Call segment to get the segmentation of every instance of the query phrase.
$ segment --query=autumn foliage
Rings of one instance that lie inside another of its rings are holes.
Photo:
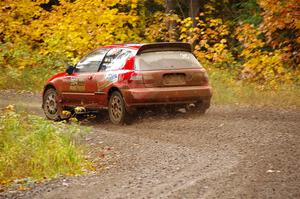
[[[195,56],[210,70],[220,69],[225,71],[234,70],[236,81],[253,82],[259,84],[261,88],[276,88],[281,84],[299,84],[300,75],[300,39],[299,4],[297,0],[253,0],[237,1],[227,0],[217,1],[213,0],[205,1],[199,1],[201,6],[194,24],[192,18],[188,17],[188,1],[178,0],[173,11],[166,12],[166,2],[162,0],[56,0],[38,0],[34,1],[12,0],[1,0],[0,5],[0,69],[4,75],[0,75],[0,87],[4,88],[8,87],[7,81],[15,81],[14,87],[23,88],[26,84],[30,89],[39,88],[45,78],[61,69],[68,63],[74,63],[88,52],[102,45],[120,43],[141,43],[171,41],[180,41],[193,43]]]

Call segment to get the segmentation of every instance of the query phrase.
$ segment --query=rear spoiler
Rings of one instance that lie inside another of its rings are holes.
[[[162,43],[145,44],[141,46],[137,52],[137,55],[139,55],[143,53],[151,52],[164,51],[183,51],[192,52],[192,49],[191,44],[187,43],[175,42],[177,43],[160,42]]]

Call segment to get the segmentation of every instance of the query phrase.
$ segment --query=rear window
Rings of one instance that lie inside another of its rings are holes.
[[[202,66],[201,65],[192,53],[187,52],[183,51],[163,51],[161,52],[152,52],[146,53],[139,55],[136,56],[135,61],[135,69],[138,70],[155,70],[174,69],[194,68],[198,68]]]

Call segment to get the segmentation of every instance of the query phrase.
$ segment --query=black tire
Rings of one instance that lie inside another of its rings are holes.
[[[120,92],[116,91],[114,92],[113,92],[109,99],[109,103],[108,108],[109,118],[112,123],[120,125],[127,124],[129,124],[130,123],[132,118],[131,116],[126,109],[125,101],[124,101],[123,97]]]
[[[58,95],[56,90],[52,88],[51,88],[47,90],[46,90],[43,97],[43,109],[46,117],[51,120],[57,121],[61,120],[61,114],[62,110],[61,105],[58,101]]]
[[[175,105],[168,105],[165,107],[168,114],[169,115],[171,116],[176,114],[178,109],[179,109],[179,107]]]
[[[196,106],[196,112],[202,115],[202,114],[206,114],[205,113],[207,109],[207,108],[201,105],[197,106],[199,107]]]
[[[210,100],[203,100],[203,101],[196,103],[195,106],[196,106],[195,109],[197,112],[197,113],[201,114],[205,114],[205,113],[210,106]]]

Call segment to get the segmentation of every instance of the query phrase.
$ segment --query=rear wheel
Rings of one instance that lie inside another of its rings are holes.
[[[115,124],[119,124],[130,123],[131,119],[131,116],[126,109],[125,102],[120,92],[116,91],[114,92],[113,92],[109,100],[109,104],[108,109],[110,121]]]
[[[57,121],[62,119],[61,118],[60,115],[62,110],[61,107],[60,103],[58,101],[58,95],[56,90],[52,88],[51,88],[47,90],[46,91],[43,98],[43,109],[45,114],[48,119]]]

